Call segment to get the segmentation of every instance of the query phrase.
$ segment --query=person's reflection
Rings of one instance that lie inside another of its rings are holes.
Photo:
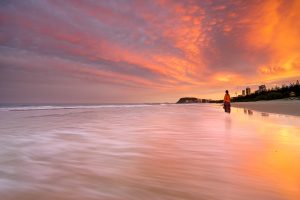
[[[229,117],[225,119],[225,126],[226,130],[230,130],[231,128],[231,126],[232,122],[230,117]]]
[[[261,113],[262,116],[267,117],[269,116],[269,113]]]

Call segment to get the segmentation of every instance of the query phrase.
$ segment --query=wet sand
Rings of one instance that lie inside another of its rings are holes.
[[[55,107],[43,106],[0,109],[0,199],[11,200],[30,200],[34,199],[55,200],[160,200],[300,200],[300,117],[284,115],[265,115],[245,109],[233,108],[229,115],[219,105],[211,104],[175,105],[119,105],[101,106]]]
[[[232,103],[232,107],[244,108],[247,109],[254,110],[262,112],[272,113],[288,115],[300,116],[300,100],[274,100],[270,101],[266,101],[248,102],[240,102]]]

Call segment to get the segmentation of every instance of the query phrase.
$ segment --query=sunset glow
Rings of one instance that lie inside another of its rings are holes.
[[[0,2],[0,82],[1,102],[35,102],[105,103],[176,102],[181,96],[192,96],[203,98],[221,99],[226,88],[232,93],[241,93],[242,88],[249,86],[255,88],[262,83],[270,87],[300,80],[300,0],[291,0],[241,1],[237,0],[225,1],[218,0],[192,1],[173,1],[167,0],[141,1],[137,0],[127,1],[88,1],[72,0],[6,1]]]

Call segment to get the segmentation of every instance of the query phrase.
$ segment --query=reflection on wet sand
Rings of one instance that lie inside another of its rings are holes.
[[[300,118],[295,117],[271,115],[267,117],[243,109],[233,108],[229,116],[221,108],[208,105],[169,105],[132,108],[106,108],[90,110],[65,110],[18,112],[0,113],[3,121],[0,125],[2,132],[0,139],[2,150],[0,158],[1,181],[6,184],[0,190],[0,196],[10,200],[39,198],[48,199],[130,199],[135,200],[144,199],[148,200],[157,199],[186,199],[197,200],[201,199],[250,200],[254,199],[273,200],[300,200]],[[44,116],[34,118],[29,116]]]
[[[245,165],[245,176],[256,177],[259,181],[267,183],[269,189],[274,188],[278,188],[285,200],[286,199],[298,199],[300,196],[300,172],[299,168],[300,164],[300,127],[295,124],[300,118],[287,116],[283,117],[276,116],[272,116],[271,119],[265,118],[268,120],[255,120],[256,126],[256,130],[252,132],[257,137],[255,148],[251,146],[237,144],[240,152],[243,152],[237,160],[239,160],[241,166]],[[294,122],[288,124],[282,123],[290,120]],[[262,113],[261,116],[269,116],[269,113]],[[259,146],[257,141],[260,141]]]
[[[265,117],[268,117],[269,115],[269,113],[266,113],[262,112],[261,115]]]
[[[253,115],[254,112],[252,110],[244,108],[244,110],[243,108],[244,114],[249,115]],[[260,116],[267,117],[269,116],[269,113],[261,112],[260,114],[262,115]]]
[[[245,109],[244,107],[244,113],[249,115],[253,115],[253,111],[249,109]]]

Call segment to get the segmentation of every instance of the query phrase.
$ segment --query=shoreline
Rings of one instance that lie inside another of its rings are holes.
[[[234,107],[239,108],[243,108],[257,111],[262,112],[280,114],[298,116],[300,116],[300,100],[284,100],[280,99],[282,100],[259,101],[253,102],[235,102],[231,103],[231,106]]]

